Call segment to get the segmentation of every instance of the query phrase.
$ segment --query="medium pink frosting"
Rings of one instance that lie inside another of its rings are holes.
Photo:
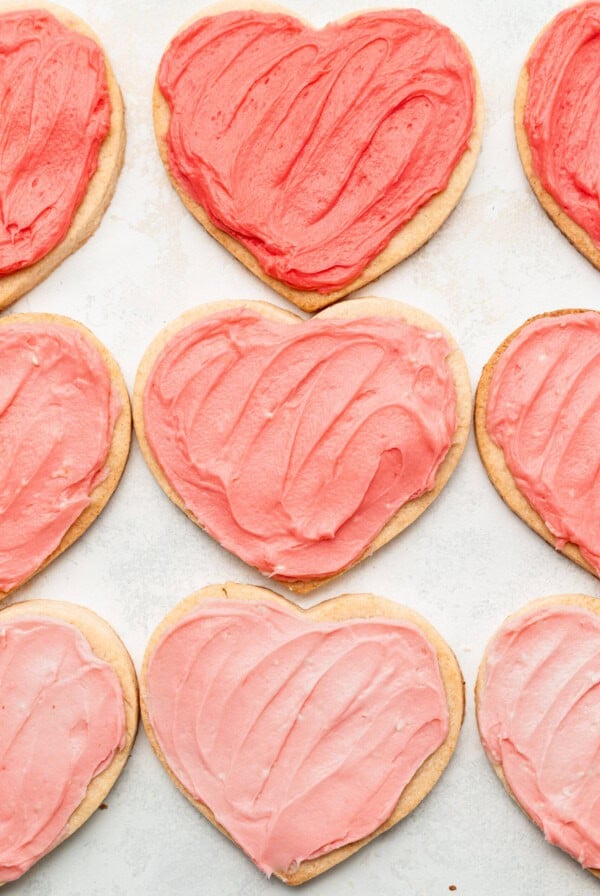
[[[54,619],[38,617],[14,618],[4,623],[0,618],[0,883],[16,880],[67,835],[69,818],[84,798],[91,780],[109,766],[116,754],[124,746],[126,726],[123,694],[118,677],[110,665],[96,657],[82,633],[73,626]]]
[[[456,393],[446,359],[451,349],[443,335],[412,327],[400,318],[314,319],[298,324],[268,320],[249,308],[238,308],[208,316],[179,331],[164,347],[147,381],[144,394],[145,435],[169,483],[200,522],[221,544],[266,574],[285,579],[322,577],[339,571],[357,559],[401,506],[432,488],[438,470],[451,445],[456,425]]]
[[[390,817],[403,791],[423,762],[444,742],[448,732],[448,707],[435,651],[420,629],[404,621],[389,619],[357,619],[341,622],[316,622],[267,603],[219,599],[207,601],[177,623],[163,636],[150,658],[146,678],[146,700],[154,733],[169,767],[191,795],[208,806],[221,824],[265,873],[287,870],[371,833]]]
[[[213,222],[240,242],[256,257],[267,273],[296,288],[328,292],[353,280],[432,196],[445,189],[457,163],[467,149],[474,123],[475,81],[469,54],[449,29],[415,9],[369,11],[316,31],[289,15],[246,9],[202,17],[175,37],[161,61],[157,80],[171,112],[167,138],[169,169],[181,188],[202,206]]]
[[[595,244],[600,248],[600,1],[578,4],[560,13],[542,34],[527,61],[529,80],[524,118],[524,123],[531,148],[533,167],[544,187],[575,222],[587,232]]]
[[[0,14],[0,232],[0,276],[32,264],[48,253],[65,237],[97,167],[100,148],[110,128],[111,105],[107,87],[105,64],[101,48],[90,38],[66,26],[45,9],[7,11]]]
[[[600,773],[598,767],[600,748],[600,618],[576,606],[552,606],[534,610],[509,620],[495,636],[487,656],[478,712],[479,727],[484,747],[494,763],[502,765],[508,785],[522,807],[542,829],[549,842],[565,850],[586,867],[600,868]]]
[[[502,450],[508,467],[518,487],[555,537],[560,550],[569,542],[578,546],[584,558],[600,573],[600,468],[598,464],[598,446],[600,442],[600,316],[592,311],[541,318],[525,326],[502,354],[493,375],[487,406],[487,429],[491,438]]]
[[[8,324],[0,327],[0,539],[0,591],[9,591],[32,575],[58,546],[66,532],[90,503],[91,494],[107,475],[106,465],[116,420],[121,410],[121,402],[112,384],[110,373],[98,349],[81,331],[65,325],[39,321]]]

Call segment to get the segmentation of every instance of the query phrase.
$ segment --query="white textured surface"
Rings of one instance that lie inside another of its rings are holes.
[[[598,892],[598,882],[548,843],[504,793],[487,763],[476,732],[472,694],[478,663],[486,642],[505,616],[531,598],[554,593],[582,591],[599,596],[599,582],[550,549],[504,506],[487,479],[471,436],[464,459],[440,499],[406,532],[371,559],[310,598],[314,602],[343,591],[373,591],[407,604],[426,615],[455,649],[467,680],[467,717],[455,758],[436,789],[411,817],[338,868],[303,888],[313,896],[372,893],[384,896],[438,896],[455,884],[457,896],[582,896]],[[485,361],[505,336],[533,313],[565,307],[594,307],[598,295],[599,275],[567,242],[538,206],[519,164],[512,128],[512,99],[520,66],[536,33],[562,5],[554,0],[425,0],[421,8],[451,26],[468,43],[480,71],[486,107],[483,150],[475,174],[460,206],[428,245],[365,292],[410,302],[437,316],[452,331],[467,357],[474,387]],[[215,299],[249,297],[285,304],[215,243],[187,213],[167,179],[154,144],[151,117],[152,82],[163,48],[177,28],[198,10],[197,0],[72,0],[71,8],[90,22],[105,44],[125,96],[128,134],[127,160],[114,199],[97,234],[46,281],[12,307],[14,311],[44,311],[70,315],[93,329],[120,361],[130,388],[143,350],[161,327],[191,306]],[[129,765],[108,799],[108,810],[96,814],[79,833],[5,891],[8,896],[117,896],[133,894],[148,896],[250,896],[290,892],[277,881],[268,882],[239,851],[199,816],[172,786],[141,731]],[[100,519],[74,547],[18,593],[18,598],[59,598],[83,603],[105,616],[123,637],[139,668],[148,636],[165,613],[182,598],[205,584],[231,579],[264,585],[264,580],[197,530],[158,488],[135,444],[123,481]],[[364,0],[296,0],[296,10],[319,25],[365,6]]]

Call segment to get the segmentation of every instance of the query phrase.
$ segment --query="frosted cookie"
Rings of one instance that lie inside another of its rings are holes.
[[[481,142],[483,104],[472,58],[460,39],[440,23],[414,9],[366,11],[317,29],[277,5],[210,6],[178,33],[167,48],[158,71],[154,96],[154,122],[160,153],[173,184],[187,208],[215,239],[267,284],[305,311],[318,310],[373,280],[418,249],[434,234],[456,205],[472,173]]]
[[[16,603],[0,612],[0,790],[3,799],[0,809],[0,885],[20,878],[31,866],[74,833],[102,803],[122,771],[132,747],[138,725],[138,699],[136,675],[128,653],[113,629],[93,612],[77,605],[55,601],[36,600]]]
[[[600,710],[600,600],[582,595],[561,595],[532,602],[506,621],[490,642],[480,668],[476,689],[477,716],[481,740],[492,766],[508,792],[526,813],[541,829],[549,842],[563,849],[598,877],[600,866],[600,825],[597,808],[600,797],[600,775],[597,758],[600,748],[600,729],[598,725]]]
[[[48,314],[23,314],[0,318],[0,531],[0,600],[37,573],[69,547],[95,520],[117,486],[127,459],[131,436],[131,415],[127,389],[120,371],[112,356],[87,328],[67,318]]]
[[[475,431],[481,457],[492,482],[509,507],[550,544],[595,575],[600,575],[600,482],[598,475],[600,432],[600,314],[592,311],[558,311],[531,319],[507,338],[484,368],[476,395]]]
[[[0,4],[0,208],[0,310],[16,300],[51,273],[65,258],[81,246],[97,228],[112,197],[124,158],[125,140],[124,108],[120,90],[103,50],[91,29],[70,11],[49,3]]]
[[[587,2],[562,11],[546,27],[537,38],[522,69],[518,83],[515,106],[515,125],[518,148],[526,174],[538,199],[548,215],[579,251],[600,269],[600,155],[597,148],[600,140],[600,2]]]
[[[340,303],[307,321],[264,302],[226,302],[204,305],[180,317],[155,338],[140,364],[134,392],[134,420],[142,452],[163,490],[191,519],[233,553],[268,576],[284,582],[295,591],[307,591],[370,555],[414,521],[438,495],[460,458],[470,426],[470,387],[465,362],[452,337],[432,318],[409,306],[383,299],[359,299]]]
[[[178,788],[206,818],[241,847],[267,876],[273,874],[289,884],[301,884],[337,864],[411,812],[434,786],[454,752],[464,713],[463,680],[455,656],[431,625],[412,611],[374,595],[344,595],[304,611],[265,588],[230,584],[204,588],[171,610],[154,633],[146,651],[141,680],[142,717],[152,746]]]

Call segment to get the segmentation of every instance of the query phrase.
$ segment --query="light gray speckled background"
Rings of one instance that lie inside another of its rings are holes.
[[[342,591],[372,591],[406,603],[428,616],[454,648],[463,667],[468,693],[467,716],[455,758],[436,789],[411,817],[338,868],[303,888],[311,896],[442,896],[455,884],[457,896],[582,896],[598,892],[599,883],[553,847],[505,795],[482,753],[474,720],[472,689],[484,644],[505,616],[529,599],[546,594],[579,591],[600,595],[599,582],[554,552],[504,506],[486,478],[471,435],[466,455],[442,496],[405,534],[339,581],[319,591],[312,602]],[[536,33],[561,6],[560,0],[423,0],[422,9],[456,29],[471,49],[480,72],[486,105],[484,144],[477,170],[461,204],[430,244],[370,288],[372,293],[420,305],[450,328],[464,351],[475,386],[483,364],[502,339],[533,313],[564,307],[596,306],[600,276],[550,223],[532,195],[519,163],[512,130],[512,100],[519,68]],[[71,0],[72,9],[88,20],[104,42],[125,95],[129,138],[125,166],[112,204],[94,238],[12,310],[54,312],[72,316],[92,328],[120,361],[130,387],[145,347],[162,326],[192,305],[216,299],[246,297],[283,303],[212,240],[190,216],[168,183],[155,147],[151,121],[151,90],[160,55],[175,30],[198,10],[198,0]],[[257,896],[289,892],[279,881],[268,882],[246,857],[199,816],[170,783],[141,731],[129,765],[108,799],[109,810],[97,813],[75,836],[5,892],[9,896],[185,896]],[[97,523],[75,546],[19,593],[19,598],[52,597],[81,602],[102,614],[118,629],[139,666],[147,639],[162,616],[182,597],[208,583],[232,579],[263,584],[264,580],[200,533],[160,491],[135,445],[121,485]],[[365,0],[295,0],[296,10],[318,25],[366,5]]]

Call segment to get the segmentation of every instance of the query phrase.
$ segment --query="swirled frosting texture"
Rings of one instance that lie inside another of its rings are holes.
[[[249,249],[267,273],[291,286],[328,292],[355,279],[396,233],[435,194],[444,189],[469,140],[474,124],[474,78],[467,52],[449,30],[415,10],[393,10],[367,13],[317,31],[289,16],[248,10],[201,18],[175,38],[161,61],[157,82],[172,112],[167,138],[169,169],[182,190],[203,207],[213,222]]]
[[[559,14],[542,34],[527,62],[529,77],[524,123],[532,154],[532,164],[545,189],[571,218],[588,233],[596,246],[600,247],[600,2],[591,2],[578,5]]]
[[[600,316],[592,311],[541,318],[525,326],[500,357],[493,376],[487,406],[487,430],[494,442],[502,449],[508,468],[520,490],[554,536],[559,550],[568,542],[578,546],[584,558],[600,574],[600,471],[598,465],[598,446],[600,442]]]
[[[112,384],[110,373],[99,351],[81,331],[61,324],[43,322],[0,325],[0,525],[0,591],[8,591],[32,575],[58,546],[66,532],[91,502],[91,494],[107,475],[106,466],[116,420],[121,409],[121,402]]]
[[[101,145],[109,130],[111,110],[103,53],[94,41],[64,25],[48,12],[34,9],[0,14],[0,214],[0,275],[31,265],[49,252],[64,239],[96,169]]]
[[[83,800],[90,781],[107,767],[124,744],[126,727],[123,695],[119,680],[112,667],[94,655],[87,641],[75,627],[52,619],[28,617],[0,623],[0,827],[0,884],[15,880],[67,835],[69,818]]]
[[[153,729],[167,763],[189,793],[209,807],[219,822],[264,872],[282,871],[368,835],[390,817],[404,789],[425,760],[444,742],[448,732],[448,709],[435,651],[419,628],[403,621],[387,619],[357,620],[335,623],[315,622],[266,603],[214,599],[175,624],[160,641],[150,659],[146,679],[147,704]]]
[[[501,764],[510,789],[527,814],[540,826],[549,842],[565,850],[586,867],[600,868],[600,819],[597,812],[600,799],[600,776],[598,766],[600,743],[600,618],[573,605],[538,609],[516,617],[502,627],[490,646],[486,662],[478,712],[479,725],[484,748],[495,764]]]
[[[147,380],[144,395],[145,436],[169,483],[196,518],[221,544],[264,573],[288,579],[320,577],[339,571],[359,557],[401,505],[431,489],[440,465],[451,445],[456,423],[456,393],[446,358],[450,350],[445,336],[413,327],[399,318],[315,319],[299,324],[270,321],[250,309],[239,308],[205,317],[178,332],[165,346]]]

